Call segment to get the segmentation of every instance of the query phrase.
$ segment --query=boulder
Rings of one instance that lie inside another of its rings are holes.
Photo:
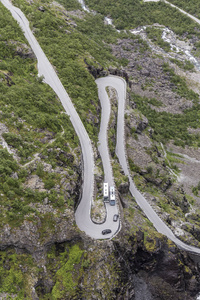
[[[118,188],[118,190],[121,194],[125,194],[128,193],[130,184],[129,182],[124,182],[126,183],[121,183]]]
[[[137,125],[136,132],[136,133],[141,134],[144,129],[148,126],[148,119],[144,116],[143,115],[142,119],[137,120],[139,121]]]

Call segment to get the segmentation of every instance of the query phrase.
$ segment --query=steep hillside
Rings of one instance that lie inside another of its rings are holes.
[[[197,1],[195,0],[190,1],[189,6],[187,0],[171,0],[168,2],[170,2],[175,5],[176,5],[180,8],[184,9],[184,10],[198,18],[200,18],[200,9]]]
[[[81,147],[70,121],[56,95],[37,73],[37,61],[21,30],[8,11],[0,3],[0,119],[0,201],[1,220],[0,247],[0,299],[29,299],[159,299],[195,299],[200,290],[199,258],[180,250],[171,242],[156,231],[128,191],[129,183],[120,166],[115,153],[117,101],[115,91],[108,87],[112,105],[112,110],[108,133],[112,164],[120,201],[121,230],[115,238],[107,241],[91,239],[78,229],[74,217],[74,211],[81,196],[82,166]],[[132,2],[116,1],[97,1],[87,0],[86,5],[102,14],[86,13],[75,0],[58,2],[17,0],[12,2],[23,11],[29,20],[32,30],[68,92],[92,140],[96,161],[95,190],[92,217],[97,222],[103,221],[105,214],[102,198],[103,170],[97,148],[99,125],[101,116],[95,78],[111,74],[124,77],[128,84],[126,114],[126,145],[129,164],[135,183],[158,213],[179,238],[193,245],[200,246],[199,233],[199,172],[198,164],[200,160],[199,111],[199,95],[200,91],[199,72],[196,65],[188,61],[187,54],[173,50],[168,42],[161,39],[167,26],[174,32],[169,34],[174,43],[191,52],[198,59],[197,41],[199,37],[199,27],[189,19],[163,3],[143,4],[139,1]],[[118,29],[128,29],[119,32],[112,26],[105,23],[104,16],[111,16]],[[129,30],[139,26],[133,34]]]

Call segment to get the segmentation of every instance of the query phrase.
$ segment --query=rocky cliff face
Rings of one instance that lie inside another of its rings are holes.
[[[134,297],[127,296],[126,299],[175,299],[173,298],[182,299],[193,299],[199,290],[199,267],[194,267],[193,262],[185,253],[181,253],[178,249],[171,244],[159,239],[154,240],[148,237],[147,237],[144,244],[144,233],[139,231],[136,237],[137,241],[137,246],[135,245],[135,241],[126,246],[121,248],[119,244],[116,245],[117,252],[122,254],[120,261],[121,266],[124,270],[126,275],[123,283],[128,282],[133,282]],[[150,250],[148,245],[152,245],[154,243],[154,249]],[[126,269],[127,265],[123,263],[128,260],[128,268]],[[124,257],[123,253],[127,253]]]
[[[48,95],[48,106],[52,103],[58,105],[52,111],[56,111],[56,116],[53,120],[51,111],[51,124],[57,124],[57,128],[42,128],[27,117],[22,118],[16,113],[17,101],[14,101],[15,106],[7,108],[7,102],[0,113],[1,123],[0,129],[1,147],[1,175],[6,173],[7,186],[2,181],[0,194],[2,219],[0,238],[0,298],[33,299],[95,299],[142,300],[195,299],[200,290],[199,263],[164,237],[156,232],[129,194],[129,184],[120,167],[115,155],[117,102],[115,93],[112,89],[108,89],[112,104],[109,139],[109,144],[116,182],[120,200],[122,228],[119,234],[111,241],[93,241],[77,228],[74,217],[74,209],[80,199],[82,179],[81,151],[76,136],[56,99],[45,89],[41,95],[41,99]],[[87,59],[82,59],[82,63],[95,78],[109,74],[121,76],[126,79],[128,86],[126,116],[126,140],[129,165],[137,185],[145,194],[151,204],[177,235],[197,245],[199,240],[199,215],[195,212],[194,199],[198,200],[198,195],[194,196],[190,185],[198,182],[193,179],[197,171],[196,162],[200,160],[199,151],[188,146],[182,148],[171,141],[164,146],[156,140],[149,119],[141,111],[136,98],[140,96],[139,100],[148,102],[148,106],[155,111],[176,114],[183,114],[185,109],[192,108],[194,103],[178,93],[176,84],[171,81],[171,71],[164,64],[168,63],[179,74],[186,76],[186,81],[190,80],[191,85],[198,92],[197,76],[180,68],[165,55],[164,58],[154,54],[139,37],[118,39],[117,43],[110,45],[115,58],[124,59],[127,63],[126,67],[111,67],[104,69],[99,63],[89,64]],[[43,78],[35,79],[35,58],[28,45],[11,40],[5,45],[14,47],[14,55],[23,59],[23,64],[28,58],[33,65],[26,78],[15,78],[16,74],[0,70],[0,80],[4,87],[20,89],[19,82],[32,82],[33,78],[37,83],[38,92]],[[99,153],[95,151],[96,168],[95,177],[96,204],[92,209],[93,219],[98,223],[106,217],[101,198],[101,190],[103,179],[103,173]],[[77,24],[67,16],[63,7],[56,5],[56,12],[62,14],[69,27],[65,33],[72,35]],[[100,120],[92,111],[88,110],[87,119],[97,128]],[[176,170],[174,163],[183,171],[178,178],[186,180],[175,182],[174,174]],[[167,151],[186,155],[174,161]],[[35,105],[46,111],[47,105],[38,100]],[[85,18],[85,13],[71,12],[71,16]],[[40,13],[45,15],[46,7],[38,4]],[[96,106],[100,115],[100,106],[90,100],[92,106]],[[188,164],[188,157],[195,159],[192,164]],[[194,133],[195,128],[189,128],[190,133]],[[34,95],[35,86],[30,92]],[[190,186],[187,182],[189,177]]]
[[[176,235],[186,241],[190,240],[194,244],[198,245],[198,238],[194,231],[198,231],[199,225],[195,221],[195,228],[193,232],[194,210],[198,215],[199,194],[198,189],[199,175],[199,149],[195,146],[187,145],[187,138],[180,141],[174,128],[170,128],[172,131],[170,138],[162,139],[159,143],[159,127],[152,128],[150,125],[155,123],[153,119],[148,120],[147,116],[154,116],[155,120],[164,117],[158,126],[165,128],[167,133],[170,122],[164,121],[164,118],[180,118],[185,115],[188,111],[195,109],[195,103],[199,98],[199,80],[197,75],[200,71],[186,61],[184,63],[185,55],[173,52],[168,53],[150,41],[142,29],[142,34],[135,36],[132,38],[120,40],[115,44],[112,45],[113,54],[117,57],[127,59],[127,66],[120,70],[112,68],[105,70],[99,67],[96,72],[88,67],[94,77],[103,76],[110,74],[121,76],[125,78],[129,87],[127,95],[126,125],[127,147],[127,151],[130,167],[134,177],[136,185],[141,190],[154,208],[169,225]],[[191,129],[189,123],[186,127],[186,135],[198,135],[198,128]],[[190,49],[195,48],[193,40],[190,40],[190,48],[187,41],[181,44],[183,51]],[[182,92],[186,87],[191,95],[191,99],[187,93],[183,93],[179,91],[179,85],[181,81]],[[178,45],[181,43],[177,36],[173,42]],[[176,217],[178,208],[179,214],[180,219]],[[142,44],[141,37],[145,40]],[[180,128],[180,133],[185,129]],[[181,122],[187,124],[187,121]]]
[[[200,288],[199,267],[185,251],[180,251],[175,245],[162,236],[156,233],[152,227],[133,203],[127,200],[129,207],[125,211],[123,217],[123,229],[113,241],[94,241],[78,231],[71,222],[73,218],[70,212],[66,210],[66,216],[60,216],[54,224],[55,232],[45,231],[42,241],[38,233],[40,226],[38,221],[33,225],[27,225],[15,231],[15,236],[7,231],[7,240],[11,243],[5,248],[7,259],[3,258],[2,265],[4,269],[4,275],[12,266],[12,261],[15,250],[20,263],[16,270],[28,283],[26,287],[26,294],[29,295],[34,289],[34,294],[28,299],[41,299],[53,297],[60,299],[131,299],[139,300],[162,299],[194,299]],[[31,263],[28,252],[33,255],[35,263]],[[31,271],[33,280],[27,280]],[[36,262],[37,269],[33,268]],[[21,286],[19,281],[16,286]],[[20,262],[23,256],[24,261]]]

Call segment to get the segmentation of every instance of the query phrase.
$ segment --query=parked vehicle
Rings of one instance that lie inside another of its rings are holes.
[[[102,231],[102,235],[104,235],[108,234],[112,232],[110,229],[106,229]]]
[[[116,213],[113,217],[113,221],[116,222],[117,222],[117,221],[119,217],[118,213],[117,215]]]
[[[115,189],[112,185],[110,188],[110,205],[113,206],[115,205]]]
[[[115,206],[115,200],[110,200],[110,204],[111,206]]]
[[[108,183],[104,183],[103,188],[104,203],[105,202],[109,202],[109,192]]]

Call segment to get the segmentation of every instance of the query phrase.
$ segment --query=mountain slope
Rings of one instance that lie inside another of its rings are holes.
[[[80,194],[81,176],[81,150],[76,136],[71,125],[54,93],[37,76],[36,63],[35,58],[18,27],[1,4],[2,22],[1,46],[4,51],[1,63],[2,142],[14,156],[9,155],[5,148],[1,150],[2,173],[1,196],[2,227],[1,240],[1,297],[8,298],[9,294],[18,299],[175,299],[193,299],[199,290],[198,266],[186,253],[179,250],[164,237],[157,233],[128,193],[128,182],[124,178],[114,152],[115,144],[115,129],[116,99],[112,90],[108,91],[113,97],[111,122],[110,145],[117,184],[122,205],[121,210],[123,227],[121,233],[111,241],[93,241],[78,230],[74,221],[73,211]],[[92,74],[96,77],[110,73],[124,76],[129,84],[128,103],[126,114],[127,146],[130,166],[137,184],[147,193],[155,208],[160,206],[159,211],[170,225],[177,219],[177,212],[183,222],[191,200],[174,180],[169,169],[177,170],[172,164],[172,153],[166,158],[160,142],[173,142],[177,124],[174,113],[170,111],[171,103],[176,102],[176,113],[185,123],[185,109],[197,111],[198,94],[191,92],[184,80],[173,74],[181,71],[173,66],[168,58],[155,57],[148,46],[141,38],[124,32],[118,33],[110,26],[104,26],[102,16],[87,15],[81,11],[68,12],[62,7],[54,3],[35,2],[29,3],[21,1],[17,2],[30,19],[32,28],[44,50],[53,64],[71,97],[95,145],[97,136],[100,113],[97,92]],[[165,132],[159,128],[167,120],[162,118],[164,113],[175,121],[169,136],[164,136]],[[198,150],[198,137],[189,139],[182,134],[178,139],[190,149]],[[102,196],[100,188],[104,177],[96,176],[97,195]],[[191,218],[198,226],[198,215],[194,213]],[[101,165],[97,152],[96,159],[101,171]],[[173,162],[182,164],[182,157]],[[177,144],[177,151],[182,151],[181,146]],[[185,93],[179,94],[179,86]],[[158,121],[154,123],[156,112]],[[193,237],[190,242],[197,243]],[[185,133],[188,127],[184,124]],[[4,24],[9,24],[7,30]],[[167,216],[165,210],[169,211]]]

